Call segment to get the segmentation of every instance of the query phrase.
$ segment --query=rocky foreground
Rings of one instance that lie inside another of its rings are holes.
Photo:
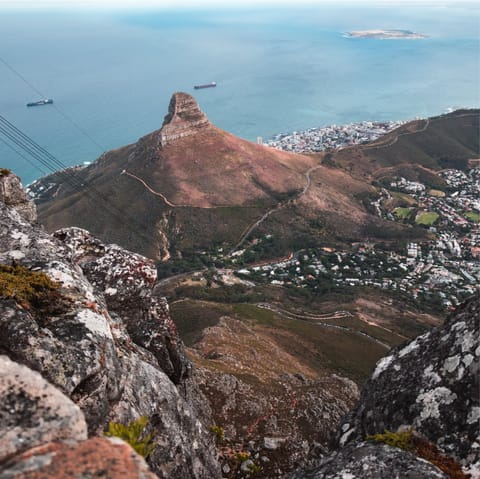
[[[26,199],[19,194],[17,199],[4,195],[0,208],[0,263],[44,273],[55,282],[47,297],[0,297],[0,346],[1,444],[0,451],[1,477],[156,477],[127,444],[100,437],[110,421],[126,424],[141,417],[148,417],[146,432],[150,434],[155,447],[147,459],[151,470],[160,478],[213,478],[221,476],[209,427],[210,421],[208,408],[198,392],[174,325],[170,319],[167,302],[151,294],[157,273],[152,261],[112,245],[104,245],[82,229],[61,230],[53,237],[31,223],[32,215],[25,207]],[[21,188],[17,177],[9,175],[0,179],[11,186],[9,192]]]
[[[222,444],[222,431],[214,426],[213,417],[221,417],[228,430],[228,420],[254,407],[253,390],[245,391],[227,375],[193,372],[164,300],[155,293],[156,272],[154,262],[113,245],[105,245],[84,230],[69,227],[50,236],[35,224],[35,212],[22,191],[18,178],[4,171],[0,176],[0,386],[0,478],[154,478],[286,477],[323,479],[420,478],[480,478],[479,322],[480,304],[478,294],[460,308],[442,326],[393,351],[378,363],[358,402],[339,427],[333,453],[320,444],[316,449],[291,421],[298,445],[292,458],[283,437],[275,436],[275,417],[262,441],[255,441],[232,461]],[[142,437],[148,437],[147,463],[123,441],[103,436],[110,422],[125,425],[140,418],[147,418]],[[320,421],[334,395],[332,391],[314,392],[332,381],[313,383],[298,375],[294,381],[305,382],[304,412],[294,419]],[[290,406],[285,403],[277,420],[288,420]],[[278,456],[283,469],[266,465]],[[260,393],[258,403],[262,415],[267,409]],[[313,468],[304,473],[307,464]]]

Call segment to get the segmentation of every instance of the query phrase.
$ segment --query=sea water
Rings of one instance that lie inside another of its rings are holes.
[[[172,92],[183,91],[193,94],[210,119],[219,127],[249,140],[315,127],[366,120],[403,120],[440,114],[450,108],[471,107],[480,105],[478,4],[450,4],[401,6],[344,4],[278,8],[167,10],[127,12],[75,11],[0,11],[0,56],[26,80],[27,84],[4,65],[0,63],[0,114],[54,155],[62,165],[73,165],[95,160],[102,152],[134,142],[140,137],[161,127]],[[0,134],[0,166],[13,169],[27,184],[50,170],[21,151],[25,159],[5,145],[6,138]],[[345,32],[365,29],[405,29],[428,35],[426,39],[410,40],[346,39]],[[55,100],[54,105],[27,108],[25,103],[40,99],[39,92]],[[192,85],[217,81],[217,88],[194,90]]]

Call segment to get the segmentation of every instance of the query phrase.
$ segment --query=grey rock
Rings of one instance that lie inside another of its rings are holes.
[[[262,446],[264,449],[275,450],[279,448],[286,440],[286,438],[280,437],[264,437]]]
[[[381,479],[385,478],[392,479],[448,479],[447,475],[431,464],[406,451],[384,445],[361,442],[350,444],[324,459],[320,467],[308,472],[303,472],[293,475],[291,479]]]
[[[480,414],[480,378],[479,371],[480,349],[480,301],[478,294],[453,312],[443,326],[422,335],[406,345],[395,349],[386,357],[379,361],[373,374],[364,387],[358,404],[344,420],[338,434],[338,442],[340,446],[363,438],[369,434],[383,433],[385,429],[395,431],[402,427],[411,427],[436,445],[444,453],[457,459],[468,470],[480,470],[479,424]]]
[[[28,449],[53,441],[79,441],[87,438],[87,426],[83,415],[79,407],[60,391],[49,383],[38,373],[24,366],[12,361],[8,357],[1,355],[0,363],[0,463]]]
[[[77,404],[84,413],[90,436],[101,435],[110,421],[126,423],[144,415],[149,418],[149,431],[153,432],[156,445],[148,463],[160,478],[182,479],[186,478],[203,479],[220,477],[220,468],[216,460],[213,441],[207,427],[213,423],[208,409],[201,405],[203,400],[168,311],[168,305],[164,299],[152,294],[156,273],[150,260],[112,245],[105,245],[83,230],[62,231],[54,237],[27,221],[14,209],[0,202],[0,263],[10,264],[13,260],[20,265],[43,272],[59,283],[58,295],[61,299],[61,307],[45,311],[26,309],[13,299],[0,298],[0,352],[38,372]]]
[[[252,467],[254,466],[254,461],[250,459],[248,459],[243,462],[242,463],[240,469],[243,472],[250,472]]]
[[[71,260],[82,268],[83,272],[93,286],[97,294],[103,295],[109,312],[116,313],[126,327],[129,335],[134,342],[153,353],[163,371],[177,384],[188,375],[191,367],[185,355],[183,344],[179,338],[176,327],[170,317],[168,304],[165,298],[156,295],[153,289],[157,276],[155,264],[152,260],[114,245],[104,245],[87,231],[79,228],[66,228],[56,232],[54,236],[62,241],[69,251]]]
[[[28,196],[22,187],[21,182],[19,177],[10,172],[7,174],[0,174],[0,202],[2,202],[9,206],[13,207],[24,219],[30,222],[37,222],[37,213],[35,204],[28,198]]]

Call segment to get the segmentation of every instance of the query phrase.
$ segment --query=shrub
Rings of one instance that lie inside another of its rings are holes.
[[[56,291],[60,287],[58,283],[51,280],[49,276],[42,272],[31,271],[27,268],[17,265],[11,266],[0,264],[0,296],[7,298],[12,298],[28,306],[38,306],[50,298],[52,292]]]
[[[386,430],[385,429],[384,434],[367,435],[366,440],[384,443],[392,447],[396,447],[405,450],[413,450],[413,432],[410,428],[408,431],[398,432],[394,432]]]
[[[250,453],[248,452],[238,452],[236,455],[237,459],[239,463],[243,463],[244,462],[250,458]]]
[[[12,172],[9,169],[5,168],[0,168],[0,177],[6,176],[10,174]]]
[[[219,426],[212,425],[209,429],[214,435],[217,443],[220,443],[224,441],[224,431],[223,427]]]
[[[260,467],[259,465],[252,463],[254,464],[249,464],[248,467],[249,472],[253,474],[253,475],[257,475],[261,473],[262,471],[261,465]]]
[[[143,416],[135,420],[130,422],[126,425],[121,423],[111,422],[109,423],[108,430],[104,434],[109,437],[118,437],[126,442],[139,454],[145,458],[149,456],[153,451],[155,447],[153,440],[154,433],[152,432],[146,435],[145,431],[148,425],[148,417]]]

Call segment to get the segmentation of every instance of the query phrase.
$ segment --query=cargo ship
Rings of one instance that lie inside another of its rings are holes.
[[[200,89],[216,87],[217,85],[217,83],[215,82],[211,82],[207,84],[194,85],[194,89]]]
[[[53,104],[53,99],[42,99],[35,102],[31,102],[26,105],[28,107],[39,106],[49,104]]]

